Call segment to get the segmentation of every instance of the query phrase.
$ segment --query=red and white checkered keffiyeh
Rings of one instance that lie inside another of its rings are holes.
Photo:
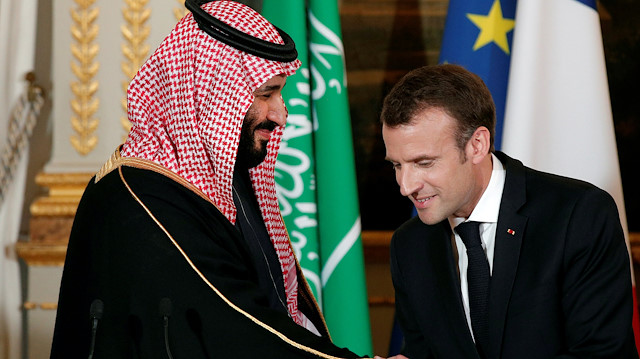
[[[128,87],[128,117],[133,126],[121,151],[123,157],[143,158],[163,166],[189,181],[205,193],[230,222],[235,223],[237,214],[232,195],[233,172],[243,119],[254,99],[253,92],[272,77],[281,74],[292,75],[301,64],[298,60],[288,63],[267,60],[233,48],[211,37],[199,29],[191,13],[182,19],[135,76]],[[252,183],[269,234],[280,260],[285,283],[288,310],[296,322],[304,325],[304,320],[297,307],[297,284],[295,260],[277,202],[274,178],[275,162],[284,128],[276,128],[267,146],[267,155],[263,163],[249,171]],[[213,1],[201,6],[209,14],[243,32],[273,43],[284,44],[276,29],[265,19],[249,7],[232,1]]]

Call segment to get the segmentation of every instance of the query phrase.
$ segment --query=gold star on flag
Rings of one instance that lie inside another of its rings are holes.
[[[473,48],[474,51],[492,42],[493,42],[507,54],[510,54],[507,37],[507,33],[513,29],[515,25],[515,21],[512,19],[507,19],[503,18],[502,12],[499,0],[495,0],[488,14],[489,15],[467,14],[467,18],[477,26],[480,30],[480,32]]]

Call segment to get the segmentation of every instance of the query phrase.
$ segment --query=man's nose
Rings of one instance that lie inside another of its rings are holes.
[[[404,196],[409,196],[419,191],[420,187],[420,183],[418,179],[415,171],[410,168],[405,168],[410,166],[404,166],[406,167],[397,170],[396,175],[396,180],[399,185],[401,194]]]
[[[274,122],[280,126],[285,126],[287,118],[287,110],[285,106],[284,101],[280,98],[281,99],[273,100],[274,104],[271,105],[267,114],[267,119]]]

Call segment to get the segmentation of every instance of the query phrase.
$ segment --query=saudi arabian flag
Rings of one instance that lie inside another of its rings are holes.
[[[305,0],[264,1],[262,14],[274,24],[288,33],[297,45],[298,57],[303,64],[298,71],[287,79],[287,83],[282,92],[289,114],[276,165],[276,187],[282,215],[288,231],[294,251],[309,285],[319,304],[322,309],[322,286],[320,276],[320,267],[315,175],[315,164],[313,152],[313,136],[309,76],[308,53],[306,44],[307,32]],[[281,10],[286,7],[286,12]]]
[[[263,0],[263,15],[294,38],[303,65],[296,75],[289,78],[283,94],[289,110],[289,118],[276,167],[277,175],[276,180],[282,212],[298,259],[320,305],[334,343],[360,354],[372,354],[372,348],[362,246],[351,128],[349,113],[344,55],[337,4],[336,0],[309,0],[309,9],[305,8],[305,0]]]
[[[335,343],[347,347],[359,354],[372,352],[363,256],[351,127],[349,114],[344,56],[337,2],[336,0],[309,0],[310,6],[308,15],[310,42],[309,46],[312,81],[312,97],[314,124],[314,139],[318,193],[320,248],[322,263],[321,279],[323,284],[323,305],[324,315]]]

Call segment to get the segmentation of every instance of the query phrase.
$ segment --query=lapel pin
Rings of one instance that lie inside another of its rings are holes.
[[[515,231],[511,229],[508,229],[507,232],[508,233],[513,236],[514,234],[515,236]]]

